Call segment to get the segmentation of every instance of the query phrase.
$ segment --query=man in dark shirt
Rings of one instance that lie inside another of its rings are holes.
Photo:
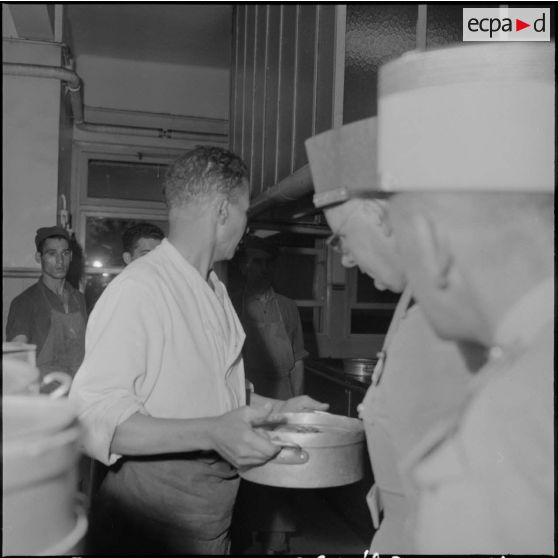
[[[304,359],[308,354],[304,347],[302,328],[298,309],[294,301],[275,292],[272,286],[272,272],[274,263],[278,256],[278,249],[269,240],[250,235],[244,239],[239,255],[239,265],[246,282],[243,291],[233,295],[232,300],[246,333],[246,337],[243,353],[246,377],[253,383],[257,392],[269,397],[284,399],[303,394]]]
[[[35,260],[41,264],[42,273],[39,281],[27,289],[13,300],[10,306],[6,330],[6,340],[34,344],[37,348],[37,366],[41,373],[41,377],[52,371],[63,371],[73,376],[83,360],[85,340],[85,328],[87,317],[84,296],[66,281],[72,255],[70,248],[70,238],[68,232],[63,228],[57,226],[39,228],[35,237],[36,251]]]
[[[304,366],[303,360],[308,354],[304,347],[302,327],[298,309],[294,301],[275,292],[272,286],[273,266],[279,254],[277,246],[268,240],[251,235],[245,237],[239,256],[240,270],[246,281],[243,291],[233,296],[232,300],[246,333],[243,354],[246,378],[253,383],[256,392],[272,398],[285,399],[303,394]],[[294,507],[291,494],[285,489],[242,482],[237,501],[234,535],[238,545],[237,551],[241,551],[243,545],[250,545],[250,529],[256,532],[262,544],[262,552],[269,554],[287,554],[289,550],[289,539],[296,527],[293,517]]]

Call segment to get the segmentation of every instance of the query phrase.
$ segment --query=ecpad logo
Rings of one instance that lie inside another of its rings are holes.
[[[463,41],[550,41],[550,8],[529,8],[496,7],[492,8],[463,8]]]

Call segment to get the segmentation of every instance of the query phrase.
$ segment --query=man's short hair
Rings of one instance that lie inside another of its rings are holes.
[[[279,247],[268,239],[261,238],[251,234],[247,234],[242,240],[238,248],[238,255],[239,261],[244,262],[248,260],[252,255],[259,254],[264,254],[268,256],[271,261],[277,260],[280,254]]]
[[[165,236],[163,231],[157,226],[151,223],[145,222],[140,222],[127,228],[122,235],[123,252],[127,252],[132,253],[136,247],[138,242],[142,238],[148,238],[158,240],[162,240]]]
[[[241,158],[229,151],[215,146],[199,146],[184,155],[172,164],[167,171],[163,187],[164,196],[168,207],[180,207],[207,196],[214,196],[218,194],[223,194],[229,198],[234,198],[243,187],[247,185],[249,178],[249,172],[248,168]]]

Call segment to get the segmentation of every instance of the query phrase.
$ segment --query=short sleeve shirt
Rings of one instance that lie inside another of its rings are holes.
[[[282,319],[288,336],[290,340],[294,356],[295,361],[301,360],[309,355],[304,347],[303,332],[299,312],[295,302],[289,298],[272,291],[272,295],[260,301],[260,304],[254,303],[254,299],[240,293],[237,293],[232,299],[243,325],[248,320],[258,323],[275,322]],[[278,306],[281,315],[279,316],[277,310]]]
[[[29,343],[37,345],[37,354],[41,350],[47,338],[50,327],[50,314],[52,309],[65,313],[65,309],[62,299],[45,286],[42,280],[39,281],[14,298],[10,306],[6,329],[6,338],[9,342],[18,335],[25,335]],[[87,316],[84,296],[67,282],[64,287],[68,294],[68,313],[78,312],[82,314],[86,322]]]

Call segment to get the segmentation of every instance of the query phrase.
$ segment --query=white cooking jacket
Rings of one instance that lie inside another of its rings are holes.
[[[97,302],[87,325],[85,358],[74,379],[70,396],[78,405],[80,419],[85,427],[84,444],[87,453],[105,464],[113,464],[120,456],[109,451],[116,427],[137,412],[159,418],[200,418],[220,415],[245,404],[245,381],[241,352],[245,335],[225,288],[213,271],[209,275],[209,285],[195,268],[165,239],[157,248],[132,263],[111,282]]]

